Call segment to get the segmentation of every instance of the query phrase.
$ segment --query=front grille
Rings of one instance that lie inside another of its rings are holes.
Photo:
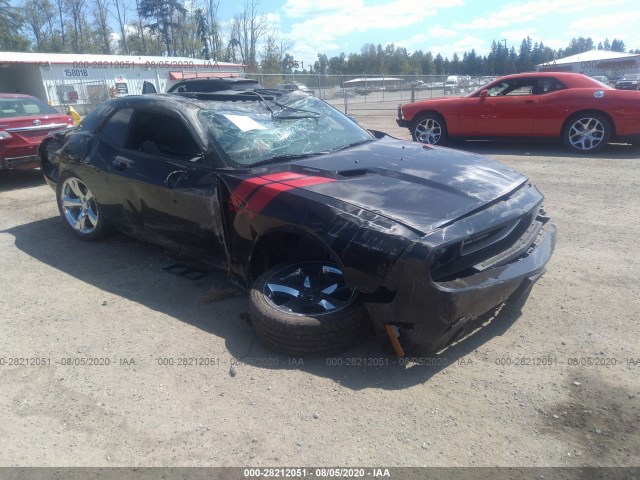
[[[544,224],[541,221],[535,220],[521,237],[509,248],[473,266],[476,271],[482,271],[490,268],[494,268],[506,264],[520,256],[527,251],[538,236]]]
[[[463,241],[460,252],[461,256],[464,256],[472,254],[488,247],[507,237],[517,226],[521,221],[520,219],[516,219],[503,226],[492,230],[488,232]]]
[[[466,277],[490,268],[494,268],[513,261],[526,254],[529,248],[535,241],[548,218],[537,209],[522,216],[490,230],[482,232],[468,239],[448,247],[437,253],[434,262],[431,266],[431,276],[434,281],[448,281]]]

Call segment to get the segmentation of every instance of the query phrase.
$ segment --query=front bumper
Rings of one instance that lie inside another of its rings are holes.
[[[403,118],[402,107],[403,106],[399,105],[397,111],[397,116],[396,123],[401,127],[406,128],[410,128],[411,122],[408,121]]]
[[[528,236],[525,234],[506,250],[501,261],[493,259],[495,266],[490,265],[485,269],[461,275],[457,278],[438,280],[432,278],[432,263],[434,252],[440,248],[430,243],[428,237],[414,244],[396,264],[388,279],[388,288],[394,290],[395,294],[391,302],[367,305],[377,333],[382,337],[386,336],[386,325],[393,325],[400,334],[399,340],[405,351],[413,350],[423,352],[434,351],[443,347],[462,330],[467,323],[528,290],[542,275],[555,247],[556,239],[556,229],[545,216],[537,214],[531,223],[543,223],[542,227],[536,230],[535,237],[520,246],[516,244]],[[541,203],[542,197],[533,187],[533,191],[518,213],[517,202],[505,202],[503,206],[493,208],[524,218],[539,210],[539,204],[535,199],[537,193]],[[470,225],[479,220],[484,221],[482,213],[462,221],[462,230],[468,230]],[[512,249],[518,254],[510,257],[506,254]],[[434,236],[445,236],[447,232],[437,232]]]

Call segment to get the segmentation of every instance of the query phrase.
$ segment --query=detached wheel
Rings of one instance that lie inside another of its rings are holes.
[[[102,238],[109,232],[109,228],[103,216],[98,202],[85,182],[77,176],[71,175],[64,175],[57,184],[57,201],[59,210],[62,217],[71,228],[75,235],[84,240],[89,241],[93,241]]]
[[[611,127],[608,120],[602,115],[595,113],[585,113],[571,118],[566,125],[563,132],[563,140],[566,146],[574,152],[583,153],[594,153],[599,151],[606,146],[611,136]]]
[[[427,114],[416,119],[411,130],[412,136],[414,141],[426,144],[437,145],[443,145],[447,140],[447,129],[444,120],[438,114]]]
[[[346,285],[342,271],[334,264],[327,262],[304,262],[273,267],[263,273],[255,282],[250,293],[251,320],[257,335],[266,346],[276,351],[293,355],[337,353],[352,346],[370,330],[370,323],[357,293]]]

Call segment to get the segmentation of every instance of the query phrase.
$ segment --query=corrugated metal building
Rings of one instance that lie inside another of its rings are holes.
[[[0,52],[0,93],[22,93],[32,95],[42,99],[54,106],[72,105],[82,114],[94,105],[110,98],[126,95],[142,93],[142,88],[145,81],[152,83],[158,92],[164,92],[173,84],[184,78],[223,76],[240,76],[244,74],[244,65],[181,57],[133,56],[112,55]]]
[[[583,73],[589,76],[606,76],[611,80],[619,78],[628,73],[640,73],[640,55],[617,52],[605,50],[593,50],[574,55],[536,66],[536,71],[557,71],[579,73]]]

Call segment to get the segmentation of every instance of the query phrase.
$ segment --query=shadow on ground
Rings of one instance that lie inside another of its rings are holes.
[[[40,186],[45,183],[40,169],[26,169],[22,170],[0,170],[0,192],[4,192],[19,189]]]
[[[58,216],[6,229],[0,232],[14,236],[16,247],[33,258],[88,284],[199,328],[205,332],[224,339],[230,356],[240,362],[237,366],[238,374],[242,374],[243,364],[272,369],[296,369],[333,380],[348,388],[356,390],[367,388],[402,389],[428,381],[433,375],[462,360],[468,354],[495,336],[503,334],[520,316],[520,304],[505,305],[496,316],[486,315],[476,321],[472,328],[482,323],[486,325],[436,355],[422,355],[426,360],[408,365],[390,354],[372,337],[345,353],[328,358],[292,358],[269,351],[257,340],[248,322],[244,320],[248,306],[247,296],[235,290],[222,273],[211,272],[203,279],[193,280],[168,273],[163,269],[178,261],[158,247],[119,235],[115,235],[99,243],[84,242],[72,236]],[[94,313],[96,306],[86,305]],[[233,312],[224,317],[221,311]],[[233,302],[225,306],[220,302]]]
[[[640,416],[640,405],[636,398],[639,389],[628,390],[612,381],[607,375],[595,374],[587,366],[575,371],[574,376],[566,379],[566,394],[563,401],[549,407],[543,406],[538,407],[540,428],[542,433],[556,438],[582,456],[592,465],[632,465],[640,446],[640,430],[638,420]]]

